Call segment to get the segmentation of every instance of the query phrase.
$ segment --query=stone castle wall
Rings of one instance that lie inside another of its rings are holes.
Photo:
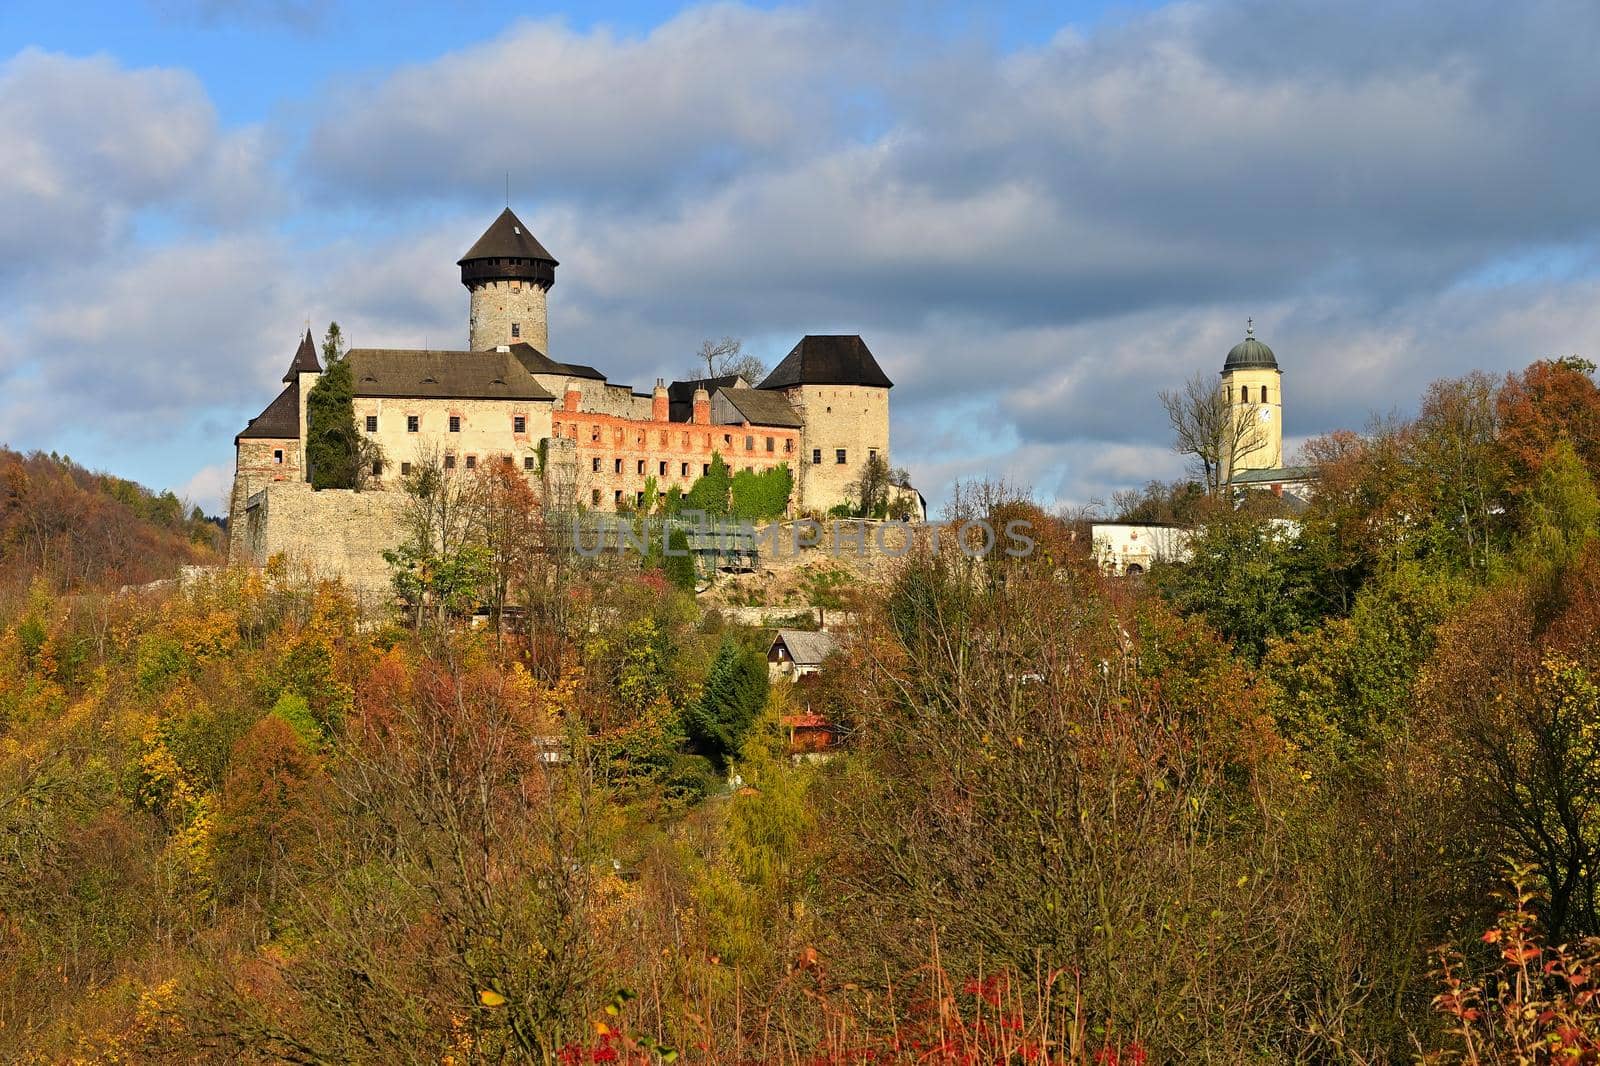
[[[800,507],[821,512],[847,500],[848,485],[859,480],[870,455],[875,453],[889,464],[889,401],[887,389],[860,386],[802,385],[785,390],[785,394],[805,425],[801,432],[801,457],[796,469]],[[838,451],[844,449],[846,461],[838,462]]]
[[[525,341],[542,353],[549,352],[547,305],[547,291],[539,285],[517,280],[488,280],[474,283],[470,292],[469,347],[475,351],[483,351]],[[512,324],[517,325],[517,336],[513,336]]]
[[[230,501],[229,556],[236,558],[241,557],[243,530],[242,515],[249,498],[270,484],[278,482],[300,482],[303,478],[300,463],[300,444],[299,440],[246,438],[238,441],[236,456],[236,473]]]
[[[260,566],[279,555],[292,567],[324,578],[339,579],[367,595],[383,596],[390,587],[390,575],[382,554],[402,541],[402,517],[407,497],[400,491],[313,490],[306,482],[272,482],[249,497],[235,531],[241,551],[229,560],[237,564]]]

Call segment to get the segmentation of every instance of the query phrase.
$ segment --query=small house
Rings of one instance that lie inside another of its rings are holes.
[[[768,652],[769,675],[773,678],[787,677],[791,680],[820,671],[823,660],[837,647],[834,637],[826,632],[789,629],[778,629]]]

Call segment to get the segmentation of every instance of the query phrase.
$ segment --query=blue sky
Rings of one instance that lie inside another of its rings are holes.
[[[231,435],[266,403],[304,325],[339,319],[357,344],[462,344],[467,304],[452,263],[499,209],[509,173],[513,206],[563,263],[551,299],[553,353],[637,383],[686,371],[702,337],[732,334],[773,363],[805,332],[861,332],[895,381],[893,454],[936,501],[957,477],[1006,476],[1063,505],[1180,471],[1155,394],[1197,371],[1213,372],[1251,314],[1285,369],[1286,429],[1298,439],[1409,406],[1433,378],[1600,348],[1595,53],[1600,50],[1600,8],[1575,0],[1520,5],[1395,3],[1202,0],[1180,4],[760,4],[410,5],[311,0],[155,0],[73,5],[13,1],[0,7],[0,442],[55,451],[219,508],[231,473]]]

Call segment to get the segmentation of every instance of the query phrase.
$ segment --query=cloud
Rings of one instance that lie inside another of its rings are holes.
[[[490,42],[387,73],[374,81],[341,84],[311,132],[302,166],[329,195],[340,199],[497,196],[508,171],[516,195],[653,198],[661,188],[701,177],[733,174],[764,161],[793,158],[820,147],[836,106],[829,83],[844,76],[859,48],[813,12],[792,8],[764,11],[729,3],[690,8],[643,36],[624,36],[604,27],[580,33],[555,20],[518,23]]]
[[[47,272],[130,242],[132,217],[144,209],[166,209],[203,219],[248,198],[260,210],[262,200],[271,201],[270,182],[263,174],[261,132],[248,129],[223,133],[202,84],[189,72],[154,68],[130,71],[105,55],[79,59],[29,48],[0,64],[0,142],[6,145],[7,163],[0,171],[0,277]]]
[[[180,499],[192,505],[198,506],[208,515],[226,514],[231,493],[234,472],[233,464],[229,462],[207,465],[196,471],[176,493]]]

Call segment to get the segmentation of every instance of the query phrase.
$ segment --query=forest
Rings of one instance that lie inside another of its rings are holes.
[[[1571,358],[1437,382],[1400,417],[1308,442],[1318,488],[1287,528],[1280,499],[1158,483],[1113,502],[1121,517],[1192,525],[1192,557],[1129,580],[1097,571],[1080,514],[1051,513],[1021,488],[991,480],[956,486],[941,520],[1031,521],[1036,549],[1025,557],[926,547],[839,590],[855,617],[816,676],[768,680],[769,629],[738,625],[650,557],[581,558],[563,549],[542,500],[482,470],[483,521],[446,542],[424,507],[411,551],[396,556],[397,610],[363,616],[350,592],[277,560],[260,570],[214,567],[180,583],[130,588],[216,558],[215,528],[164,499],[53,457],[0,452],[0,1061],[27,1063],[1062,1063],[1086,1066],[1165,1064],[1596,1063],[1600,1054],[1600,543],[1600,397],[1590,364]],[[831,724],[830,758],[792,758],[785,721],[803,713]]]

